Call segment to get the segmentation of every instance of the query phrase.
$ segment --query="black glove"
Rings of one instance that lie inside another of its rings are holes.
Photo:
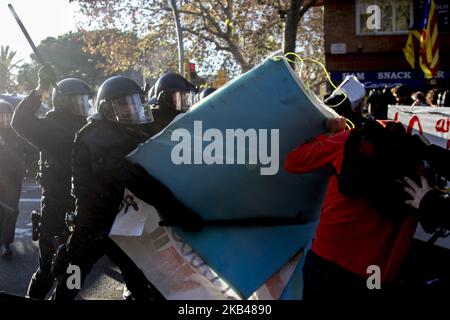
[[[39,82],[37,90],[40,91],[48,91],[50,87],[51,86],[55,86],[56,84],[56,76],[52,68],[49,64],[45,64],[40,68],[38,72]]]
[[[165,211],[165,215],[160,213],[163,219],[159,224],[161,226],[166,226],[181,227],[183,231],[188,232],[201,232],[204,226],[203,219],[196,213],[190,209],[186,207],[182,209],[176,209],[176,215],[170,214],[170,218]]]
[[[127,172],[128,180],[125,184],[128,188],[135,196],[156,207],[165,222],[171,226],[180,226],[184,231],[193,232],[201,231],[203,227],[203,221],[200,216],[177,200],[168,188],[152,176],[148,174],[144,168],[138,164],[133,163],[126,159],[124,159],[121,163],[123,170]],[[158,192],[156,198],[154,192]],[[147,194],[152,195],[147,198]]]
[[[203,219],[195,212],[189,208],[185,207],[187,208],[182,212],[182,217],[181,227],[183,231],[188,232],[198,232],[202,231],[203,227]]]

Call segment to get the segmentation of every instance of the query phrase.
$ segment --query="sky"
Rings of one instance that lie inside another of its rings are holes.
[[[16,60],[30,61],[29,56],[32,52],[31,48],[11,13],[7,5],[11,3],[15,10],[34,42],[36,46],[44,39],[50,36],[54,37],[72,31],[76,31],[76,25],[74,15],[77,11],[77,7],[74,3],[69,4],[69,0],[0,0],[0,45],[9,45],[13,51],[17,51]]]

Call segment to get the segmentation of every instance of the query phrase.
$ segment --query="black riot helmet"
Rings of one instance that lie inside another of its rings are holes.
[[[12,108],[11,104],[5,101],[0,99],[0,128],[6,128],[10,126],[10,124],[13,112],[13,108]]]
[[[199,100],[201,100],[205,98],[216,90],[215,88],[209,87],[211,88],[207,88],[202,91],[201,92],[199,96]]]
[[[144,124],[153,122],[153,116],[149,105],[143,103],[145,100],[145,94],[141,87],[128,77],[120,76],[113,76],[105,81],[99,88],[96,101],[97,105],[97,111],[103,115],[107,120],[123,124]]]
[[[57,83],[57,86],[53,89],[52,96],[52,100],[53,108],[56,110],[62,111],[82,116],[88,116],[91,108],[90,100],[93,96],[93,93],[88,84],[81,80],[76,78],[67,78]]]
[[[154,85],[154,92],[152,96],[149,95],[149,100],[151,104],[156,105],[156,108],[168,108],[180,111],[186,111],[197,101],[195,86],[178,74],[171,72],[169,72],[160,77]]]

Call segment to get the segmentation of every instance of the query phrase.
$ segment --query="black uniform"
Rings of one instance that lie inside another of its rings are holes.
[[[44,298],[53,285],[54,280],[51,274],[51,262],[57,247],[55,237],[64,238],[66,230],[65,223],[65,213],[74,210],[74,199],[71,195],[71,155],[75,133],[86,124],[86,118],[66,112],[54,110],[48,112],[44,118],[39,119],[34,114],[41,104],[40,98],[33,90],[18,106],[13,116],[11,124],[18,133],[32,144],[40,151],[40,155],[38,179],[43,189],[41,202],[42,218],[39,233],[39,268],[33,276],[28,289],[28,294],[31,298],[40,299]]]
[[[0,131],[0,240],[1,244],[8,244],[14,242],[15,231],[15,227],[18,215],[18,207],[24,173],[25,143],[11,128],[1,128]]]
[[[97,259],[106,254],[121,270],[127,287],[132,293],[135,299],[163,298],[147,280],[145,276],[125,253],[108,237],[109,232],[117,214],[124,195],[125,188],[129,189],[133,194],[156,207],[160,212],[169,216],[173,213],[180,214],[188,210],[177,201],[169,190],[157,180],[146,173],[143,168],[128,161],[125,156],[148,138],[139,125],[128,126],[101,119],[92,119],[90,123],[77,133],[74,146],[72,162],[73,168],[73,193],[76,198],[76,218],[75,229],[68,244],[67,253],[71,264],[80,267],[82,284]],[[67,288],[66,282],[70,274],[66,274],[59,282],[54,294],[54,299],[74,299],[79,290]]]

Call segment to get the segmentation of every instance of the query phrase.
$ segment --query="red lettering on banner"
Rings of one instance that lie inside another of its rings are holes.
[[[399,114],[397,111],[394,116],[394,121],[397,122],[398,122]]]
[[[449,132],[450,126],[450,118],[445,118],[447,119],[440,119],[436,122],[436,126],[435,127],[437,132],[442,132],[444,133]]]
[[[419,117],[416,115],[414,115],[410,120],[408,125],[407,132],[409,134],[411,134],[415,124],[417,123],[420,136],[421,135],[423,135],[423,132]]]

